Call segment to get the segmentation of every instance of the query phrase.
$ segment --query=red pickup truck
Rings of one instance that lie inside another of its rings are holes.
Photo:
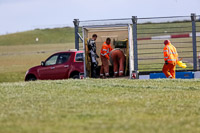
[[[39,79],[40,80],[54,80],[58,79],[79,78],[80,74],[84,72],[83,53],[83,51],[68,51],[64,52],[59,52],[52,55],[44,61],[41,62],[41,65],[37,66],[31,68],[26,72],[25,81],[31,81]]]

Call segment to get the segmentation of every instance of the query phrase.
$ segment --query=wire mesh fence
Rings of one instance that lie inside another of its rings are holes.
[[[137,30],[137,35],[138,65],[138,69],[140,72],[147,71],[162,71],[162,67],[164,63],[164,62],[163,56],[164,40],[169,39],[171,42],[177,49],[179,55],[179,59],[180,59],[187,64],[187,66],[186,70],[192,70],[194,69],[193,64],[194,64],[193,55],[193,48],[192,27],[191,16],[179,16],[175,17],[171,17],[153,18],[144,18],[138,19]],[[177,70],[182,70],[182,68],[178,67],[177,66]],[[199,24],[196,24],[196,28],[198,28]],[[199,42],[199,36],[196,41]],[[199,20],[198,19],[195,21],[199,23]],[[197,34],[198,36],[198,32],[197,30]],[[199,47],[199,45],[196,46]]]

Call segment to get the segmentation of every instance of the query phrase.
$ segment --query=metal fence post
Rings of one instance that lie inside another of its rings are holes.
[[[74,22],[75,34],[75,49],[79,50],[79,37],[78,33],[79,29],[79,19],[74,19],[73,24]]]
[[[196,14],[192,13],[191,15],[192,27],[192,33],[193,47],[193,70],[195,70],[196,72],[197,68],[197,54],[196,39]]]
[[[134,48],[133,46],[134,50],[134,71],[138,71],[138,53],[137,49],[138,51],[137,46],[137,16],[132,16],[133,28],[133,40]]]

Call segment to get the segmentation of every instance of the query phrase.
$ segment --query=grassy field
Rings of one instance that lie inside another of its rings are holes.
[[[47,81],[23,82],[26,70],[31,67],[39,64],[49,56],[56,52],[74,48],[74,33],[73,28],[50,29],[29,31],[15,34],[0,36],[0,99],[0,133],[41,133],[58,133],[62,132],[73,133],[153,133],[195,133],[200,132],[200,80],[169,80],[165,79],[151,80],[108,79],[104,80],[99,79],[71,80]],[[34,40],[38,37],[39,41]],[[8,82],[15,82],[13,83],[6,83]]]
[[[18,132],[23,133],[58,133],[62,132],[71,133],[156,133],[196,133],[200,132],[200,80],[169,80],[165,79],[151,80],[133,80],[119,79],[99,80],[87,79],[85,80],[73,80],[51,81],[24,82],[12,83],[0,83],[0,133],[14,133]]]
[[[29,68],[34,66],[36,65],[40,65],[40,62],[43,61],[52,54],[56,52],[63,51],[74,48],[74,29],[69,27],[64,27],[66,28],[44,29],[38,29],[31,31],[22,32],[0,36],[0,63],[1,61],[0,70],[0,83],[3,82],[10,82],[23,81],[24,79],[25,73]],[[36,41],[36,38],[39,38],[39,41]]]
[[[4,35],[0,36],[0,46],[18,45],[38,44],[51,44],[66,43],[70,43],[74,42],[74,28],[70,27],[66,27],[64,28],[46,29],[37,29],[30,31],[16,33],[12,34]],[[40,40],[36,41],[36,39],[37,38]]]

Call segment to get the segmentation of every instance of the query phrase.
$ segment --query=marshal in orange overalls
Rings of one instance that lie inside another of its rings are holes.
[[[111,48],[110,43],[111,39],[109,38],[107,38],[106,42],[103,43],[101,50],[101,55],[100,53],[101,57],[102,64],[100,72],[100,77],[103,77],[104,75],[105,72],[105,76],[108,77],[109,77],[109,61],[108,63],[110,51],[112,51],[112,46]]]
[[[115,49],[111,51],[110,56],[110,58],[111,56],[110,61],[113,65],[114,75],[115,77],[119,76],[123,76],[124,74],[124,70],[125,56],[123,52],[119,49]]]
[[[163,50],[164,58],[165,63],[162,70],[166,77],[168,78],[175,79],[175,74],[176,64],[178,60],[178,54],[175,47],[173,46],[169,40],[165,40],[164,42],[165,46]]]

